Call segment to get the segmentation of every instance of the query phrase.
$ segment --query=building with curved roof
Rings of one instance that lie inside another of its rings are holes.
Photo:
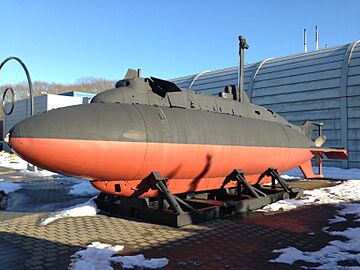
[[[349,161],[326,161],[325,166],[340,166],[344,168],[360,168],[360,40],[349,44],[278,58],[269,58],[257,63],[246,65],[244,72],[244,87],[252,103],[266,107],[278,113],[289,121],[297,125],[301,124],[306,120],[324,122],[324,134],[328,137],[325,147],[345,148],[349,150]],[[231,84],[237,84],[237,67],[233,67],[214,71],[206,71],[198,74],[172,79],[178,86],[210,94],[216,94],[223,91],[225,86]]]

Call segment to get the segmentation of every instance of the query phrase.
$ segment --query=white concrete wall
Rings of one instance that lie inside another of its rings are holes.
[[[84,99],[81,97],[65,96],[52,94],[48,94],[47,97],[47,110],[57,109],[58,108],[75,105],[82,104]]]

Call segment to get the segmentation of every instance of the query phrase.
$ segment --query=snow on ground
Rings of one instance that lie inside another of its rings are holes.
[[[118,264],[122,266],[122,268],[134,268],[134,267],[155,269],[164,267],[168,264],[169,260],[165,258],[150,259],[146,259],[142,254],[133,256],[113,256],[118,254],[119,251],[123,250],[124,246],[120,245],[112,246],[108,244],[104,244],[99,242],[93,242],[92,244],[88,245],[86,249],[76,252],[72,257],[73,259],[70,265],[69,269],[74,270],[95,270],[99,269],[106,270],[114,270],[111,266],[113,264]]]
[[[82,181],[72,186],[69,192],[70,195],[82,196],[91,195],[97,195],[99,194],[99,190],[95,189],[91,184],[90,181],[86,181],[82,180]]]
[[[57,211],[52,213],[47,217],[40,220],[40,224],[42,225],[46,225],[56,220],[69,217],[95,216],[96,215],[98,211],[97,206],[94,200],[94,197],[86,202],[81,204],[78,204],[74,206]]]
[[[0,154],[0,167],[8,168],[10,169],[19,170],[25,173],[32,174],[30,175],[51,176],[56,175],[56,173],[45,170],[38,170],[35,166],[35,170],[33,170],[34,167],[26,161],[17,156],[18,155],[7,153],[9,152],[1,151]]]
[[[346,215],[353,215],[355,221],[360,222],[360,171],[359,169],[324,168],[324,176],[328,178],[339,179],[359,179],[359,180],[347,180],[336,186],[304,191],[304,197],[298,200],[282,200],[264,207],[261,211],[268,212],[282,210],[290,210],[300,206],[319,204],[333,204],[338,208],[337,213],[333,218],[329,219],[329,224],[343,222],[347,222]],[[342,236],[348,240],[336,240],[329,242],[327,246],[317,251],[312,252],[302,251],[294,247],[289,247],[272,251],[280,254],[277,258],[270,261],[281,263],[292,264],[297,261],[302,261],[321,264],[318,266],[313,266],[308,268],[315,269],[360,269],[360,266],[344,266],[339,264],[339,261],[350,260],[360,264],[360,227],[351,228],[347,228],[343,231],[329,231],[330,227],[325,227],[321,230],[333,236]],[[301,176],[300,170],[293,170],[285,174],[292,176]]]
[[[338,223],[338,222],[347,221],[347,219],[341,216],[336,215],[336,216],[330,219],[329,220],[329,224]]]
[[[3,151],[1,151],[0,154],[0,166],[6,168],[20,170],[27,169],[27,165],[29,163],[25,161],[19,157],[14,154],[11,154],[7,152]]]
[[[7,194],[12,192],[16,192],[15,191],[22,188],[22,186],[20,184],[14,183],[5,182],[0,182],[0,190],[4,191]],[[2,181],[2,179],[0,179],[0,181]]]
[[[302,179],[304,178],[299,176],[295,176],[284,174],[282,174],[281,177],[286,180],[297,180]]]
[[[308,267],[312,269],[360,269],[360,266],[343,266],[338,264],[339,261],[354,261],[360,264],[360,227],[348,228],[343,231],[328,231],[330,227],[324,227],[323,231],[333,236],[341,236],[346,238],[348,240],[336,240],[329,242],[327,246],[317,251],[312,252],[302,251],[294,247],[289,247],[281,249],[275,250],[273,252],[281,254],[277,258],[270,261],[281,263],[292,264],[297,261],[302,261],[314,263],[319,263],[320,265],[316,267]],[[346,215],[350,214],[356,217],[358,222],[360,222],[360,203],[343,203],[337,206],[339,208],[335,217],[329,220],[330,223],[334,223],[347,221]]]
[[[79,196],[96,195],[100,192],[92,186],[89,181],[85,181],[77,178],[63,176],[46,170],[37,170],[33,171],[31,167],[33,166],[16,155],[8,153],[4,151],[0,151],[0,167],[3,167],[16,170],[19,170],[28,174],[32,175],[47,176],[51,176],[56,178],[60,178],[64,181],[75,182],[75,184],[70,188],[69,194]],[[15,188],[18,184],[6,183],[8,189],[12,186]],[[0,191],[5,189],[0,186]],[[5,183],[1,185],[4,186]],[[22,187],[16,188],[18,189]]]
[[[356,201],[360,201],[360,180],[349,180],[343,182],[340,184],[335,186],[323,188],[312,190],[305,190],[303,197],[297,200],[293,199],[281,200],[266,206],[261,209],[256,210],[262,212],[272,212],[281,210],[286,211],[294,209],[300,206],[319,204],[333,204],[347,202]]]

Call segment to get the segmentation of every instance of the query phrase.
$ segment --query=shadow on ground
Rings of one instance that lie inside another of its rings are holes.
[[[18,270],[41,269],[68,269],[70,262],[69,254],[73,254],[81,248],[80,246],[64,244],[28,236],[11,233],[0,232],[0,268],[3,270]]]

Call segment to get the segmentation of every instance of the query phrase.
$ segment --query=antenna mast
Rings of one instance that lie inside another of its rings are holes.
[[[320,49],[319,48],[318,39],[318,27],[316,24],[315,29],[315,38],[316,50]]]
[[[243,36],[239,36],[239,60],[238,75],[238,79],[239,97],[239,101],[242,101],[243,86],[244,78],[244,49],[248,49],[249,47],[249,46],[246,41],[246,40]]]

